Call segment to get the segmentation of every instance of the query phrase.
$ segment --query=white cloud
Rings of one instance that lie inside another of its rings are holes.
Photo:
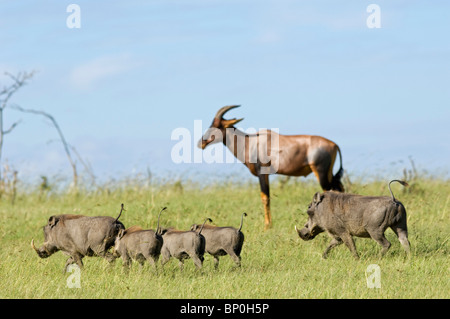
[[[76,88],[85,90],[91,88],[97,83],[106,78],[124,73],[136,67],[137,63],[132,58],[129,54],[121,54],[119,55],[115,55],[103,56],[84,63],[75,67],[70,74],[70,81]]]

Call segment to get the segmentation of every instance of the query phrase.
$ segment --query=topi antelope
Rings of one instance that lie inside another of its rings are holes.
[[[198,142],[198,147],[205,149],[206,145],[222,142],[250,171],[253,175],[259,178],[262,202],[264,206],[265,220],[265,229],[270,228],[272,223],[270,209],[269,174],[279,174],[289,176],[306,176],[313,172],[324,191],[331,190],[343,192],[344,188],[340,180],[343,174],[341,150],[335,143],[321,136],[305,135],[282,135],[270,130],[262,130],[254,134],[248,134],[237,129],[233,126],[244,119],[224,119],[223,117],[226,112],[241,105],[232,105],[222,107],[215,116],[211,125]],[[340,158],[340,169],[333,177],[333,167],[336,157],[338,151]]]

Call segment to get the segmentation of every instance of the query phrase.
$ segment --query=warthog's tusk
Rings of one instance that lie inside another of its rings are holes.
[[[37,251],[39,250],[35,247],[34,243],[34,239],[32,239],[31,243],[31,247],[36,251]]]

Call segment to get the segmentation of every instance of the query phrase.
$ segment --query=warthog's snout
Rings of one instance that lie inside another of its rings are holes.
[[[40,258],[46,258],[50,256],[51,255],[47,250],[44,244],[41,248],[37,249],[34,243],[34,239],[32,239],[31,244],[31,246],[36,252]]]
[[[300,231],[296,226],[295,224],[295,229],[299,237],[304,240],[308,240],[310,239],[309,236],[309,232],[306,230],[308,229],[302,228]]]
[[[297,233],[301,239],[306,241],[314,239],[320,232],[319,231],[315,231],[315,228],[310,231],[307,227],[305,227],[300,230],[295,226],[295,229]]]

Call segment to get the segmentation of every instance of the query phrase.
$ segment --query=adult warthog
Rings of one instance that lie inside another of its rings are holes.
[[[113,260],[112,254],[108,250],[113,246],[118,233],[121,229],[125,229],[124,225],[118,220],[123,210],[123,203],[118,218],[106,216],[88,217],[90,216],[68,214],[51,216],[48,221],[47,225],[43,226],[44,236],[44,243],[39,249],[35,247],[33,238],[31,245],[40,258],[46,258],[59,251],[70,256],[67,261],[64,270],[65,272],[69,265],[75,263],[81,268],[83,267],[82,257],[87,256],[97,256],[105,258],[109,261]]]
[[[405,186],[409,186],[405,181],[393,180],[387,185],[391,193],[391,197],[365,196],[333,192],[316,193],[307,210],[308,220],[304,227],[300,230],[295,227],[299,237],[305,240],[310,240],[316,237],[320,233],[325,231],[333,238],[323,255],[325,259],[329,251],[334,247],[343,243],[350,249],[355,258],[359,258],[352,236],[372,238],[383,247],[381,253],[383,255],[387,252],[391,245],[384,235],[385,230],[389,227],[394,231],[406,252],[409,253],[410,249],[410,244],[408,239],[406,210],[402,203],[395,199],[390,187],[391,182],[398,182]]]

